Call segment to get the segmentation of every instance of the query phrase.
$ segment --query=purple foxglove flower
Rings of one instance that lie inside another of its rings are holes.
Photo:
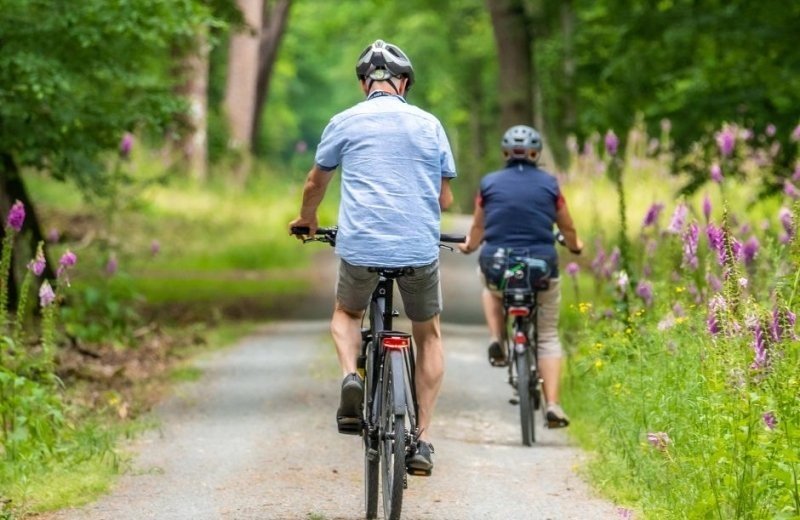
[[[677,234],[681,232],[685,223],[686,217],[688,213],[688,207],[683,203],[679,203],[675,209],[673,214],[669,225],[666,231],[670,233]]]
[[[61,277],[66,271],[70,267],[74,266],[77,261],[77,257],[74,253],[69,250],[67,250],[62,256],[59,261],[59,267],[56,273],[57,277]]]
[[[666,432],[648,432],[647,437],[648,443],[652,446],[662,451],[666,450],[672,441]]]
[[[119,148],[119,152],[120,156],[124,159],[128,158],[132,149],[134,139],[132,133],[126,132],[123,136],[120,142]]]
[[[6,225],[14,231],[16,232],[20,232],[24,223],[25,217],[25,209],[23,203],[17,199],[12,206],[7,216]]]
[[[642,223],[642,227],[647,227],[655,224],[659,217],[664,207],[664,205],[660,203],[655,203],[650,206],[647,212]]]
[[[719,292],[722,288],[722,284],[721,280],[714,275],[710,273],[706,276],[706,280],[710,288],[715,292]]]
[[[628,274],[624,271],[619,271],[617,278],[617,284],[618,288],[622,291],[626,291],[630,284]]]
[[[712,209],[711,201],[707,193],[706,193],[703,200],[702,207],[703,214],[707,223],[709,220]]]
[[[793,220],[792,213],[787,207],[782,207],[779,211],[778,217],[787,235],[793,236]]]
[[[616,155],[618,150],[619,140],[613,130],[608,130],[605,136],[605,147],[608,154],[612,156]]]
[[[579,272],[579,268],[578,264],[574,262],[570,262],[566,267],[566,271],[568,275],[574,278],[577,274]]]
[[[46,266],[46,260],[43,253],[41,246],[37,251],[35,258],[29,262],[27,266],[32,273],[37,277],[41,276]]]
[[[753,343],[754,357],[754,361],[750,368],[757,369],[764,367],[767,362],[767,348],[765,335],[759,323],[754,329],[753,333],[754,335]]]
[[[615,246],[608,258],[608,266],[612,271],[617,269],[619,267],[619,263],[621,256],[621,252],[619,248]]]
[[[756,257],[759,250],[760,245],[758,239],[752,234],[744,244],[743,249],[743,258],[746,265],[752,264]]]
[[[58,243],[60,239],[60,235],[59,231],[55,228],[52,228],[48,231],[47,236],[47,241],[50,243]]]
[[[40,304],[43,308],[48,306],[52,304],[55,299],[55,294],[49,282],[46,279],[40,286],[39,294]]]
[[[686,231],[683,235],[683,264],[692,270],[696,270],[698,266],[697,247],[698,244],[699,230],[698,226],[693,222],[687,227]]]
[[[109,276],[113,276],[117,271],[118,267],[118,263],[117,259],[115,255],[111,255],[108,260],[105,268],[106,272]]]
[[[789,179],[784,181],[784,193],[792,199],[796,199],[800,196],[800,192]]]
[[[740,226],[739,233],[741,235],[746,235],[750,233],[752,229],[752,227],[749,223],[745,223]]]
[[[71,267],[75,265],[77,261],[77,257],[74,253],[69,250],[67,250],[62,256],[59,261],[59,265],[63,267]]]
[[[726,256],[724,244],[724,231],[722,228],[718,228],[712,224],[707,224],[706,231],[710,249],[717,253],[719,265],[723,265]]]
[[[771,123],[767,125],[765,129],[765,133],[768,137],[772,137],[776,135],[776,129],[775,125]]]
[[[635,291],[636,295],[642,299],[646,306],[651,306],[653,299],[653,293],[652,284],[645,280],[640,280],[637,285]]]
[[[710,176],[711,180],[717,183],[721,183],[723,179],[723,176],[721,167],[718,163],[714,163],[710,168]]]
[[[794,141],[800,141],[800,124],[798,124],[794,129],[791,135],[791,140]]]
[[[719,148],[720,152],[723,157],[729,157],[732,153],[735,145],[736,135],[731,127],[725,126],[722,131],[721,131],[716,134],[716,141]]]
[[[766,428],[770,430],[774,430],[777,424],[777,419],[772,411],[768,411],[762,415],[762,419]]]
[[[159,241],[154,239],[151,243],[150,247],[150,251],[153,256],[157,255],[160,251],[161,247]]]

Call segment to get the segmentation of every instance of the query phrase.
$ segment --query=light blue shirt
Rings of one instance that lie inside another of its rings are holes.
[[[352,265],[394,267],[428,265],[439,257],[440,211],[439,201],[442,179],[456,177],[453,155],[442,125],[434,116],[405,102],[401,96],[373,94],[370,98],[334,116],[325,129],[314,159],[320,168],[331,172],[341,165],[342,175],[336,254]]]

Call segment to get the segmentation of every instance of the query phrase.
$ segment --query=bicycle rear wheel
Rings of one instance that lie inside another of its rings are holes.
[[[519,400],[522,441],[525,446],[531,446],[535,441],[534,418],[534,412],[535,404],[532,394],[533,382],[531,381],[530,354],[527,349],[522,352],[518,352],[515,356]]]
[[[400,518],[402,506],[403,491],[405,487],[406,469],[405,394],[403,372],[403,361],[401,352],[389,352],[385,359],[383,375],[383,393],[381,403],[381,436],[380,445],[381,471],[384,511],[384,515],[387,520],[396,520]]]
[[[374,427],[376,423],[373,412],[379,404],[372,400],[379,401],[380,396],[371,394],[374,384],[373,379],[377,379],[377,372],[374,368],[374,354],[372,342],[366,346],[367,358],[367,382],[364,400],[365,400],[364,408],[367,418],[367,426],[364,430],[364,443],[365,453],[364,457],[365,497],[365,510],[367,519],[373,519],[377,518],[379,486],[379,447],[377,431]]]

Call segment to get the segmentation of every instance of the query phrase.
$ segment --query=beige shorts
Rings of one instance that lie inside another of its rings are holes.
[[[414,273],[397,278],[396,280],[403,303],[406,316],[413,321],[426,321],[441,313],[442,309],[442,298],[439,271],[439,263],[436,261],[431,264],[414,268]],[[368,307],[371,295],[378,283],[378,273],[370,272],[367,267],[351,265],[344,260],[340,260],[337,282],[336,295],[337,301],[341,307],[348,311],[357,312],[362,312]]]
[[[548,358],[563,358],[563,352],[558,333],[558,327],[561,298],[559,278],[551,278],[548,290],[537,292],[537,302],[538,306],[537,313],[538,348],[537,353],[539,359]],[[502,291],[488,289],[483,273],[478,269],[483,284],[496,298],[502,298]]]

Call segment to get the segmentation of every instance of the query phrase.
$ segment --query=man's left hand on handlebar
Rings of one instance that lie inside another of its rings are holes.
[[[289,223],[288,228],[289,230],[289,234],[294,236],[300,240],[304,240],[307,238],[313,238],[318,228],[318,224],[316,219],[310,219],[299,217]],[[293,227],[308,227],[309,231],[308,235],[299,235],[292,232]]]

